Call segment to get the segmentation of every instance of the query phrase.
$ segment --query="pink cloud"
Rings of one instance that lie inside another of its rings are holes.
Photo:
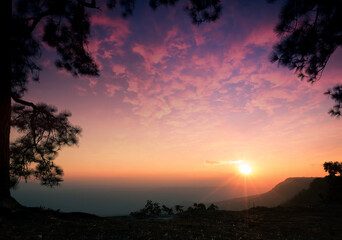
[[[108,35],[104,37],[95,35],[91,40],[88,45],[89,50],[95,58],[97,63],[100,65],[100,71],[103,67],[102,66],[103,64],[98,57],[105,59],[110,59],[114,56],[123,55],[124,53],[122,47],[125,43],[126,38],[131,34],[129,27],[129,21],[125,20],[121,18],[111,18],[107,16],[99,14],[91,16],[90,22],[93,27],[101,27],[106,29]],[[100,46],[104,43],[108,43],[110,47],[106,47]]]
[[[127,68],[123,65],[113,64],[112,71],[118,75],[121,74],[125,73],[126,69]]]
[[[121,86],[119,86],[112,84],[107,84],[109,83],[105,84],[106,90],[105,94],[109,97],[115,96],[113,95],[118,91],[122,89]]]
[[[77,85],[75,87],[76,91],[77,89],[77,94],[80,96],[85,96],[87,93],[87,89]]]
[[[105,16],[106,15],[96,14],[98,15],[93,15],[90,20],[92,26],[100,25],[101,26],[113,28],[111,29],[116,32],[110,36],[109,40],[113,41],[117,39],[122,39],[128,36],[131,32],[129,28],[129,22],[121,18],[117,18],[115,19]]]
[[[92,88],[93,88],[97,85],[98,81],[98,80],[93,78],[89,78],[89,87]]]
[[[271,46],[275,43],[277,39],[276,35],[273,30],[273,25],[269,25],[263,25],[262,26],[258,28],[254,28],[249,34],[246,38],[243,45],[247,46],[248,45],[253,44],[251,45],[264,46]]]
[[[196,28],[196,31],[194,31],[194,38],[196,45],[197,46],[198,46],[202,45],[206,43],[206,40],[203,34],[201,34]]]
[[[163,58],[167,56],[168,56],[167,50],[165,47],[161,46],[146,46],[141,44],[135,43],[132,49],[133,52],[138,54],[142,56],[144,58],[145,62],[145,68],[151,71],[153,64],[161,63]]]
[[[176,49],[184,53],[184,51],[188,49],[188,48],[192,46],[190,44],[186,42],[185,37],[186,36],[182,36],[181,32],[179,31],[177,27],[173,27],[172,29],[168,31],[166,36],[164,40],[164,45],[167,47],[168,51],[173,51],[171,50]]]
[[[155,125],[170,126],[177,128],[200,128],[211,122],[212,126],[204,126],[208,131],[216,126],[223,126],[228,123],[221,119],[219,115],[242,114],[259,116],[253,121],[256,125],[261,126],[263,122],[263,116],[268,116],[270,120],[276,119],[279,109],[291,112],[298,111],[302,114],[318,107],[320,97],[317,90],[306,92],[307,96],[302,95],[309,86],[300,84],[292,73],[269,63],[267,52],[258,55],[257,49],[271,47],[275,39],[272,26],[268,24],[258,24],[254,29],[236,37],[231,33],[226,34],[221,31],[224,26],[222,21],[217,24],[203,27],[192,27],[193,32],[189,34],[181,31],[179,26],[175,25],[165,31],[163,36],[157,41],[151,40],[130,42],[130,51],[141,56],[143,60],[133,69],[129,64],[117,63],[111,63],[110,68],[117,74],[125,74],[125,80],[128,86],[124,89],[114,85],[112,87],[106,86],[108,96],[113,96],[117,90],[124,90],[125,96],[122,102],[130,104],[130,109],[142,123]],[[98,18],[95,22],[111,26],[107,21]],[[307,102],[306,97],[315,98],[312,102]],[[122,45],[116,51],[124,51]],[[264,115],[258,115],[261,111]],[[107,55],[109,60],[111,55]]]
[[[50,59],[47,59],[47,60],[41,63],[44,67],[51,67]]]

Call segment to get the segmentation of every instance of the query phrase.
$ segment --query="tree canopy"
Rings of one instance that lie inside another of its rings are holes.
[[[284,5],[279,16],[279,21],[275,28],[275,32],[279,35],[280,40],[273,48],[273,52],[271,56],[271,62],[275,62],[290,69],[295,71],[300,79],[313,83],[320,79],[331,55],[335,52],[337,48],[342,46],[342,13],[342,0],[328,0],[324,1],[316,0],[288,0]],[[333,116],[341,116],[342,90],[341,85],[336,85],[334,88],[326,92],[337,104],[328,112]],[[274,2],[275,0],[269,1]]]
[[[59,149],[65,145],[69,146],[77,143],[77,137],[81,130],[79,127],[74,127],[69,123],[68,118],[71,114],[67,112],[62,112],[58,114],[55,107],[44,104],[38,104],[31,108],[25,105],[16,104],[12,108],[12,126],[16,128],[22,135],[12,143],[10,147],[11,151],[10,156],[11,160],[10,171],[12,185],[16,184],[21,176],[26,180],[31,176],[41,180],[42,185],[54,186],[62,181],[63,172],[61,168],[53,163]],[[29,165],[34,164],[34,169]]]
[[[12,113],[11,126],[16,128],[23,135],[10,145],[10,164],[11,184],[16,183],[22,176],[26,181],[31,175],[40,180],[42,184],[51,186],[56,185],[62,180],[63,170],[53,163],[59,149],[65,145],[72,145],[77,143],[81,129],[70,124],[68,119],[72,114],[65,112],[58,113],[57,108],[43,104],[34,104],[21,99],[25,93],[28,80],[38,81],[41,68],[36,62],[40,55],[42,42],[55,49],[59,57],[55,62],[56,67],[64,69],[75,76],[83,75],[98,76],[99,72],[98,67],[87,50],[86,45],[88,41],[90,27],[89,18],[85,8],[94,6],[82,1],[69,1],[65,0],[59,1],[19,0],[14,2],[12,13],[12,30],[11,41],[12,45],[11,64],[11,97],[18,104],[13,106]],[[35,30],[40,22],[44,27],[42,40],[36,38]]]
[[[275,31],[281,39],[275,46],[271,59],[272,62],[277,62],[281,65],[285,66],[292,70],[294,69],[297,73],[299,78],[305,79],[309,82],[314,82],[319,80],[331,55],[338,47],[342,45],[342,27],[340,23],[342,20],[342,1],[338,0],[329,0],[325,1],[313,0],[288,0],[283,7],[279,16],[279,23],[275,26]]]
[[[323,165],[324,169],[328,174],[329,172],[329,176],[335,176],[336,174],[340,174],[341,177],[342,175],[342,162],[335,162],[329,161],[331,162],[325,162]]]

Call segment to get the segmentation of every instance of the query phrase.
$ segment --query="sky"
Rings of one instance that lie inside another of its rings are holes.
[[[57,70],[54,64],[56,52],[44,44],[39,62],[43,69],[38,83],[31,82],[23,99],[34,102],[45,102],[72,113],[71,122],[83,129],[78,146],[64,148],[54,162],[65,170],[64,182],[88,182],[121,186],[216,186],[224,184],[241,185],[243,179],[238,170],[238,163],[249,163],[253,170],[249,177],[250,185],[260,192],[267,190],[288,177],[299,177],[324,176],[322,165],[325,161],[341,161],[340,154],[342,147],[342,121],[326,114],[334,103],[323,93],[329,88],[342,83],[342,52],[339,48],[330,59],[321,79],[315,85],[299,80],[294,72],[269,62],[272,46],[279,40],[273,30],[278,20],[278,14],[281,8],[281,0],[271,5],[262,0],[240,1],[224,1],[220,19],[214,23],[206,23],[199,26],[193,24],[183,9],[182,1],[174,7],[162,7],[154,12],[145,1],[137,1],[133,15],[125,19],[121,18],[119,11],[95,10],[90,13],[91,33],[88,48],[101,70],[100,77],[73,77],[65,71]]]

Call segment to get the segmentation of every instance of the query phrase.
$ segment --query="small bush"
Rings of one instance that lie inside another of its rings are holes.
[[[212,204],[207,208],[207,210],[212,211],[218,210],[220,208],[216,205]]]
[[[171,216],[169,215],[174,215],[173,209],[171,208],[166,207],[168,206],[162,205],[162,210],[165,214]]]
[[[185,211],[183,210],[184,206],[179,205],[175,205],[175,211],[178,213],[182,213]]]
[[[152,200],[147,200],[147,203],[146,203],[144,208],[136,212],[134,212],[130,213],[131,216],[138,217],[152,217],[161,216],[162,211],[159,205],[160,204],[156,202],[152,202]]]
[[[163,205],[160,207],[159,203],[155,202],[151,200],[147,200],[145,207],[135,212],[131,212],[130,215],[134,217],[143,218],[152,217],[167,216],[171,216],[175,214],[180,214],[185,212],[187,213],[196,212],[213,211],[218,210],[218,206],[217,206],[213,204],[209,205],[207,209],[204,203],[194,203],[192,206],[188,207],[186,211],[184,211],[184,206],[179,205],[175,205],[174,210],[175,208],[175,213],[172,207],[170,208],[165,205]]]

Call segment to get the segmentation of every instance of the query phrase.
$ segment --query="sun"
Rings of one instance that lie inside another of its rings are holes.
[[[244,164],[240,164],[238,167],[239,170],[242,174],[247,175],[251,174],[252,170],[251,166],[247,163],[242,163]]]

